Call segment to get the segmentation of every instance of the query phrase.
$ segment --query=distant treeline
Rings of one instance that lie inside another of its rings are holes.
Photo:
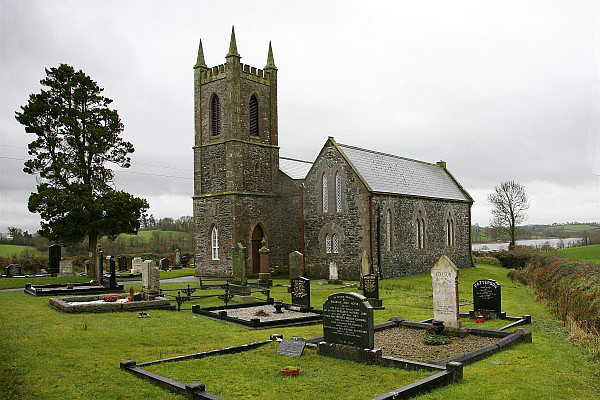
[[[600,223],[584,223],[572,222],[572,223],[544,225],[526,225],[517,227],[517,238],[520,240],[552,238],[584,238],[586,244],[595,244],[600,243]],[[496,227],[482,227],[477,224],[472,226],[472,243],[508,242],[510,239],[508,233],[505,229]]]

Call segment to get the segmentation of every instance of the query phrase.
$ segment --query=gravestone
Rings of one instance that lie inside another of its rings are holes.
[[[59,276],[72,276],[73,274],[73,260],[72,260],[64,258],[60,260],[59,265]]]
[[[5,275],[10,277],[11,276],[18,276],[22,275],[22,270],[20,265],[18,264],[9,264],[5,269]]]
[[[327,343],[351,346],[363,349],[374,349],[374,331],[373,310],[371,305],[364,296],[350,292],[339,292],[329,296],[323,306],[323,327],[324,341]]]
[[[370,274],[370,271],[369,258],[365,249],[363,252],[361,258],[361,275],[364,276]]]
[[[329,265],[329,276],[328,283],[331,284],[341,284],[342,282],[343,281],[339,280],[338,273],[338,269],[336,263],[332,260]]]
[[[119,256],[118,259],[118,270],[121,271],[125,271],[128,269],[127,266],[127,257],[125,256]]]
[[[55,274],[59,273],[60,262],[62,255],[61,246],[57,244],[49,246],[48,251],[49,264],[48,265],[48,274]]]
[[[142,261],[141,257],[134,257],[132,261],[132,266],[131,273],[134,274],[138,274],[142,273],[142,265],[143,261]]]
[[[264,237],[262,241],[262,246],[259,250],[260,269],[259,276],[259,284],[270,287],[272,284],[272,280],[270,272],[270,268],[269,255],[270,251],[268,248],[268,243]]]
[[[165,258],[161,258],[163,259],[160,259],[160,269],[163,270],[167,270],[169,267],[169,259]]]
[[[101,249],[98,251],[99,261],[98,268],[96,272],[96,279],[100,285],[104,285],[104,280],[105,282],[104,275],[104,270],[103,272],[104,266],[104,259],[103,252]]]
[[[306,278],[299,276],[291,279],[291,293],[292,305],[306,309],[311,308],[310,301],[310,280]]]
[[[89,274],[90,269],[90,265],[91,263],[89,259],[85,261],[84,265],[85,271],[85,275],[88,276]]]
[[[108,287],[113,288],[117,286],[116,277],[116,261],[114,256],[108,256],[106,257],[109,263],[110,279],[109,277]]]
[[[433,295],[433,304],[434,320],[443,321],[445,328],[459,328],[460,324],[458,319],[459,315],[458,280],[458,269],[447,256],[441,256],[431,270]]]
[[[176,267],[180,267],[181,265],[181,254],[179,249],[176,249],[175,254],[175,261],[174,266]]]
[[[183,255],[181,258],[181,263],[182,267],[186,267],[188,266],[190,257],[186,255]]]
[[[373,274],[365,274],[362,279],[362,284],[363,294],[367,299],[374,309],[383,309],[382,305],[382,301],[379,297],[379,279],[377,275]]]
[[[237,243],[234,247],[233,270],[233,275],[232,282],[237,285],[247,285],[246,271],[246,267],[245,248],[241,243]]]
[[[160,294],[160,271],[154,260],[146,260],[142,262],[142,289],[144,296],[144,300],[152,300]]]
[[[280,343],[278,347],[277,354],[285,355],[290,356],[301,357],[306,344],[305,340],[289,340],[283,339]]]
[[[295,251],[289,254],[289,278],[292,279],[302,275],[302,261],[303,257],[302,253],[298,252],[299,251]]]
[[[501,314],[501,286],[497,281],[490,279],[477,280],[473,285],[473,293],[474,309],[475,313],[490,313]]]

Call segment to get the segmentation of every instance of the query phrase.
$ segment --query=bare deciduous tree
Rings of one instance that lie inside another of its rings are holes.
[[[493,217],[491,225],[495,227],[501,227],[507,230],[510,236],[510,244],[509,248],[514,248],[516,241],[516,225],[526,221],[526,211],[530,206],[525,189],[520,183],[511,180],[503,182],[494,188],[494,192],[488,195],[488,200],[492,206],[492,213]]]

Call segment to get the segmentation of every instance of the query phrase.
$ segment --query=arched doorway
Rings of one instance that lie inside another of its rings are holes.
[[[261,246],[262,239],[264,238],[264,234],[261,226],[257,224],[252,233],[252,251],[251,255],[252,261],[252,267],[251,274],[258,274],[260,271],[260,255],[259,250]]]

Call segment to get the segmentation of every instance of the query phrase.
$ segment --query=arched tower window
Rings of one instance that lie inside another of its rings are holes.
[[[219,251],[218,234],[218,230],[216,226],[213,226],[213,228],[211,234],[211,242],[212,256],[212,260],[219,260]]]
[[[331,237],[328,233],[325,238],[326,246],[326,253],[331,253],[332,246]]]
[[[336,204],[336,212],[341,212],[342,210],[342,194],[341,175],[338,170],[337,172],[336,170],[335,177],[335,182]]]
[[[323,173],[322,178],[322,203],[323,213],[327,213],[328,209],[328,182],[326,173]]]
[[[391,251],[392,247],[392,234],[391,230],[392,220],[391,210],[389,208],[386,213],[386,237],[387,251]]]
[[[211,132],[213,136],[219,135],[221,131],[221,113],[220,102],[219,98],[216,94],[212,96],[211,105]]]
[[[333,253],[339,253],[339,239],[338,235],[334,233],[332,236],[332,240],[333,244],[332,245]]]
[[[249,106],[249,127],[250,135],[259,135],[259,127],[258,104],[257,96],[253,94],[250,99]]]

